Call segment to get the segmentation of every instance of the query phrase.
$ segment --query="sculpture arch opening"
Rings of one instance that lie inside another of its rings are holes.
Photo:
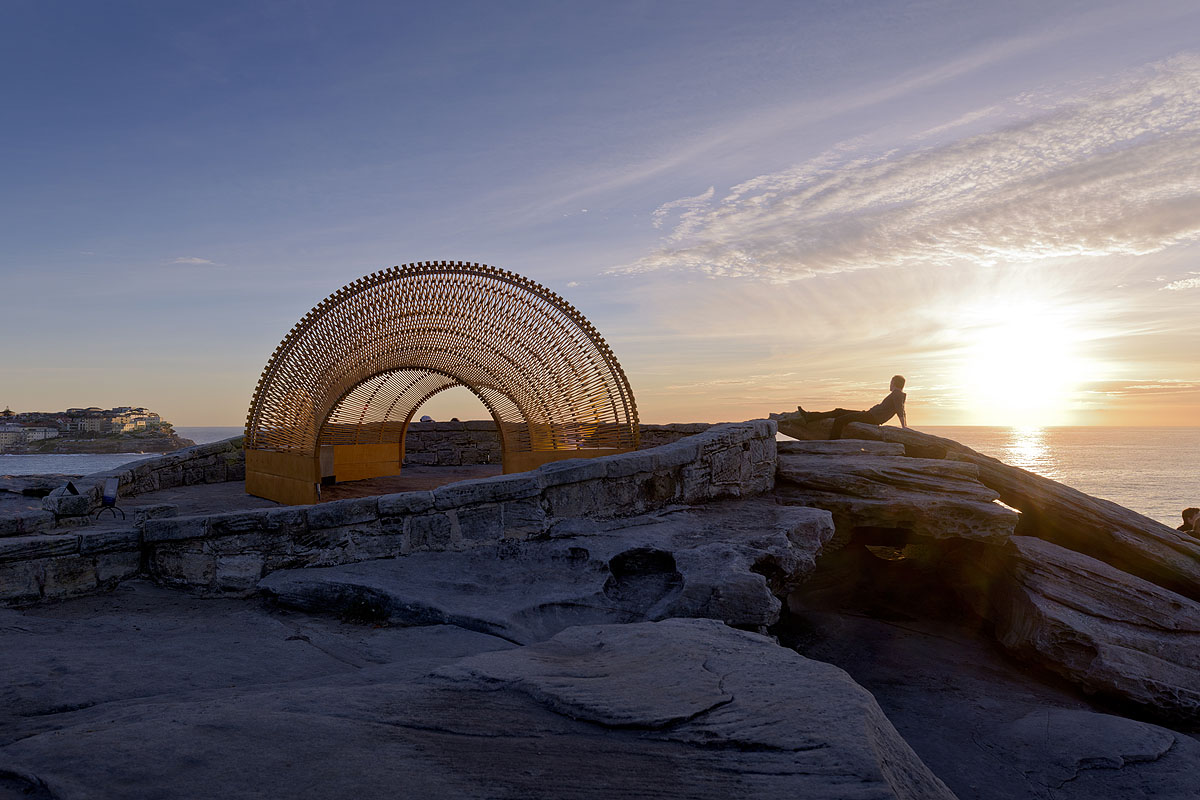
[[[274,352],[256,387],[246,425],[247,492],[291,504],[317,502],[321,480],[353,480],[401,473],[406,429],[417,409],[433,396],[458,385],[472,391],[490,413],[500,434],[505,472],[519,472],[559,459],[612,454],[637,449],[639,434],[636,406],[630,386],[613,353],[594,327],[567,301],[542,286],[512,272],[465,262],[426,262],[383,270],[355,281],[329,296],[297,323]]]

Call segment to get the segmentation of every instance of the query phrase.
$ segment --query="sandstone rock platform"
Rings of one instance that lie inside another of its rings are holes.
[[[73,798],[184,797],[425,797],[942,798],[954,796],[903,742],[871,697],[841,670],[800,656],[761,636],[703,620],[573,628],[542,644],[514,649],[505,641],[447,626],[380,628],[264,611],[254,601],[181,598],[145,585],[129,584],[103,600],[88,598],[39,612],[3,612],[0,643],[23,646],[22,664],[0,664],[7,687],[5,724],[0,730],[0,796]],[[19,680],[37,656],[36,641],[53,642],[69,686]],[[141,645],[147,659],[118,658],[118,650]],[[487,657],[509,648],[513,658]]]
[[[194,596],[130,579],[145,562],[139,529],[48,534],[38,544],[19,526],[1,541],[14,558],[34,544],[51,549],[72,536],[83,553],[101,539],[128,543],[129,569],[111,593],[75,599],[47,592],[0,618],[0,797],[393,797],[954,797],[995,800],[1017,797],[1197,797],[1200,611],[1188,593],[1188,544],[1100,501],[916,431],[850,425],[848,441],[822,440],[818,424],[802,442],[775,443],[762,423],[752,443],[721,442],[720,459],[693,441],[663,452],[561,466],[542,477],[546,494],[520,508],[543,512],[538,526],[475,525],[495,518],[494,478],[432,493],[472,498],[471,515],[450,517],[449,529],[488,535],[449,537],[436,549],[379,536],[367,562],[251,564],[239,597]],[[374,498],[308,508],[305,532],[359,528]],[[257,539],[221,534],[251,513],[217,515],[189,545],[202,556],[256,546]],[[669,463],[681,469],[671,480],[623,480]],[[665,489],[702,485],[698,474],[717,488],[679,498]],[[592,483],[561,489],[564,469]],[[754,482],[731,466],[753,461]]]
[[[1172,730],[1097,713],[1078,697],[1014,670],[981,639],[912,619],[889,623],[853,613],[805,614],[809,630],[798,655],[771,640],[705,620],[572,628],[541,644],[520,648],[495,637],[446,625],[399,627],[268,609],[259,600],[199,598],[132,580],[110,594],[0,614],[0,797],[80,798],[177,797],[464,797],[823,798],[953,797],[978,800],[1052,796],[1061,800],[1143,796],[1177,800],[1193,797],[1200,743]]]

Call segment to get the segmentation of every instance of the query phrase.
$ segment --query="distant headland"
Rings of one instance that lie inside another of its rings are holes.
[[[158,414],[143,407],[117,407],[109,409],[90,407],[50,412],[13,412],[9,407],[0,412],[0,453],[17,454],[92,454],[138,452],[163,453],[194,445],[193,441],[178,436],[170,423]]]

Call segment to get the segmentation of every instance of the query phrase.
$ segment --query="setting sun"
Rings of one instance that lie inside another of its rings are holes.
[[[1009,303],[992,303],[984,310],[975,309],[975,324],[966,330],[959,384],[966,407],[971,410],[973,424],[1023,426],[1070,425],[1072,411],[1087,370],[1079,349],[1080,334],[1065,314],[1049,306],[1025,301]]]

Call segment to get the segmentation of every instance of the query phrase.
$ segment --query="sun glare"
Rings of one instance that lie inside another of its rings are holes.
[[[959,383],[967,410],[974,424],[1028,427],[1069,424],[1076,394],[1085,378],[1085,366],[1078,349],[1079,334],[1065,314],[1057,309],[1028,302],[992,303],[982,310],[976,310],[972,324],[966,329]]]

